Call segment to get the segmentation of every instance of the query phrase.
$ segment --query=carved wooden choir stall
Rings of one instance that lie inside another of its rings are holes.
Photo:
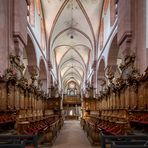
[[[137,135],[138,133],[143,134],[147,134],[148,132],[148,75],[148,70],[147,68],[144,75],[140,75],[134,67],[135,56],[129,56],[125,58],[124,63],[120,66],[121,74],[120,78],[115,79],[110,67],[108,67],[107,76],[109,83],[99,94],[98,99],[88,98],[84,97],[83,110],[83,116],[81,120],[81,124],[83,128],[86,132],[92,144],[100,144],[100,133],[107,135],[112,135],[116,136],[121,135]],[[101,142],[103,141],[101,138]]]
[[[56,98],[55,101],[53,98],[49,98],[47,94],[41,89],[41,82],[37,80],[36,76],[37,76],[36,72],[34,71],[32,76],[31,77],[32,81],[30,85],[27,79],[23,77],[23,71],[24,67],[19,58],[19,57],[12,55],[10,55],[10,68],[6,70],[6,71],[4,76],[0,76],[0,135],[3,140],[2,136],[6,131],[8,135],[37,135],[38,139],[41,143],[46,142],[50,143],[51,145],[61,127],[63,123],[63,120],[60,114],[60,98]],[[55,109],[55,105],[48,105],[53,103],[53,101],[56,105],[56,111]],[[5,139],[9,140],[9,138],[7,137],[3,139]]]

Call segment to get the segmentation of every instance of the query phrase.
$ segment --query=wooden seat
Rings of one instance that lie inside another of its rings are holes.
[[[147,141],[142,140],[138,140],[136,141],[113,141],[111,144],[111,148],[132,148],[130,147],[135,148],[148,148],[148,144],[147,146],[146,143]]]
[[[9,146],[15,144],[22,144],[22,143],[26,146],[28,147],[29,146],[36,148],[38,148],[38,141],[37,143],[38,138],[37,135],[0,135],[0,146],[3,145],[1,146],[5,145]],[[21,148],[23,147],[19,147],[17,148]]]
[[[23,144],[0,144],[0,148],[25,148],[25,145]]]
[[[130,142],[134,141],[135,142],[139,142],[139,140],[141,140],[145,141],[145,144],[147,140],[148,142],[148,135],[106,135],[101,132],[101,148],[106,148],[106,144],[110,143],[110,144],[115,141],[126,142]],[[113,147],[116,148],[131,148],[131,144],[130,147],[119,147],[121,146],[117,147]],[[143,148],[141,147],[134,147],[137,148]],[[147,146],[146,144],[145,146]]]

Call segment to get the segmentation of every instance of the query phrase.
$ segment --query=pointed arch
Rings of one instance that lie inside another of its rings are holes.
[[[42,88],[46,93],[47,91],[47,72],[45,63],[43,59],[41,57],[39,64],[39,81],[40,79],[43,84]]]

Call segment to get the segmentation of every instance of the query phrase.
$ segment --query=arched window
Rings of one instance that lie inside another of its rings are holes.
[[[35,5],[34,0],[30,0],[30,5],[28,7],[29,11],[29,15],[28,20],[32,27],[34,27],[35,23]]]

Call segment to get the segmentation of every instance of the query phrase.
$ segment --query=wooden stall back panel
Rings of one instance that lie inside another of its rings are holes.
[[[108,96],[106,102],[107,107],[108,109],[110,105],[109,102],[110,96]]]
[[[39,99],[37,99],[36,102],[36,110],[39,110]]]
[[[22,117],[24,121],[27,116],[27,114],[26,110],[22,110]]]
[[[106,101],[107,106],[108,110],[110,107],[110,96],[109,94]]]
[[[28,106],[30,110],[32,106],[32,96],[31,92],[29,92],[28,97],[29,97],[28,102]]]
[[[116,97],[116,108],[119,109],[120,103],[120,93],[118,93]]]
[[[104,107],[104,97],[101,102],[101,108],[103,111]]]
[[[28,91],[26,89],[25,93],[24,102],[24,109],[29,109],[28,105],[29,101]]]
[[[20,90],[20,109],[24,109],[24,91],[21,87]]]
[[[95,101],[91,101],[90,104],[90,110],[96,110],[96,106]]]
[[[15,108],[14,105],[15,101],[14,103],[15,99],[15,86],[10,83],[9,82],[8,87],[7,97],[7,101],[8,105],[7,103],[8,109],[9,110],[13,110]]]
[[[106,96],[104,99],[104,109],[107,109],[107,106],[108,102],[107,104],[108,98]]]
[[[114,92],[113,94],[113,109],[115,109],[116,104],[115,100],[116,102],[116,97]]]
[[[146,96],[145,88],[145,84],[143,83],[141,83],[138,88],[138,109],[143,109],[141,110],[146,109],[146,100],[145,96]]]
[[[46,102],[43,100],[41,100],[40,108],[41,110],[45,110],[44,103]]]
[[[147,111],[148,109],[148,80],[145,85],[145,90],[146,96],[145,94],[146,105]]]
[[[36,100],[36,110],[39,110],[39,106],[38,103],[40,98],[38,97]]]
[[[122,108],[121,107],[121,97],[122,93],[121,95],[122,90],[120,90],[120,93],[118,101],[118,109]]]
[[[40,98],[38,101],[38,109],[41,110],[42,110],[42,100]]]
[[[37,116],[36,110],[33,110],[33,119],[36,120],[36,114]]]
[[[104,109],[104,99],[103,97],[101,104],[102,110]]]
[[[32,118],[33,114],[32,115],[32,110],[28,110],[27,113],[28,118]]]
[[[103,101],[103,106],[102,106],[104,110],[105,108],[105,98],[103,98],[102,103]]]
[[[47,105],[48,103],[47,102],[49,101],[45,100],[44,103],[44,110],[47,110]]]
[[[0,110],[5,111],[7,108],[7,90],[6,83],[0,83],[0,103],[1,101],[0,106]]]
[[[105,103],[104,108],[107,109],[107,97],[105,97],[104,100],[104,105]]]
[[[103,98],[102,101],[102,108],[104,111],[105,107],[105,98]]]
[[[35,94],[34,99],[34,110],[36,110],[36,108],[37,96]]]
[[[46,101],[44,100],[42,100],[42,107],[41,105],[42,109],[42,110],[46,111],[45,110]]]
[[[100,110],[100,101],[97,100],[96,103],[96,110]]]
[[[86,110],[90,110],[90,104],[87,100],[85,103],[85,108]]]
[[[113,105],[113,92],[111,92],[110,97],[110,109],[112,109]]]
[[[35,110],[37,110],[37,106],[38,96],[36,96],[35,101]]]
[[[35,98],[35,110],[37,110],[37,102],[39,98],[37,95]]]
[[[38,101],[38,109],[41,110],[42,110],[42,100],[40,98]]]
[[[42,100],[40,98],[38,101],[38,110],[42,110]]]
[[[121,91],[120,96],[120,100],[121,102],[120,107],[122,110],[125,106],[125,89],[124,87]]]
[[[31,93],[31,108],[34,109],[34,93]]]
[[[19,105],[20,101],[19,103],[20,97],[20,92],[18,87],[16,85],[15,88],[15,109],[18,110],[20,106],[19,107],[20,103]]]
[[[131,109],[135,109],[136,108],[138,104],[137,105],[138,101],[137,103],[138,99],[137,101],[138,97],[138,94],[134,87],[132,86],[130,90],[131,90],[130,93],[131,105]]]
[[[51,109],[52,110],[54,106],[54,104],[52,100],[51,101],[47,101],[46,106],[47,111],[49,109],[50,110]]]
[[[44,110],[43,103],[45,102],[43,100],[39,100],[39,108],[40,110]]]
[[[130,98],[130,87],[128,85],[125,90],[125,108],[128,109],[131,107]]]
[[[99,110],[100,106],[99,108],[99,101],[96,101],[96,110]]]
[[[115,95],[115,109],[117,109],[117,106],[119,95],[117,92]]]

